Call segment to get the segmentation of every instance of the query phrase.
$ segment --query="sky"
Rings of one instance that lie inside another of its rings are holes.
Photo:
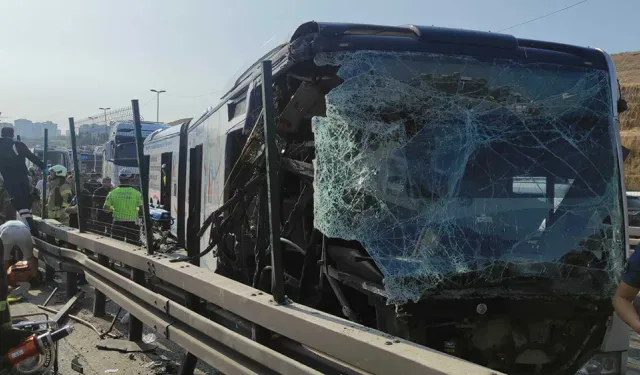
[[[99,107],[121,108],[130,105],[131,99],[139,99],[144,120],[156,121],[156,99],[150,89],[167,90],[160,97],[160,121],[167,122],[186,117],[198,117],[210,106],[215,106],[232,80],[263,54],[288,38],[299,24],[308,21],[345,22],[390,25],[418,24],[491,31],[497,31],[577,3],[578,0],[324,0],[239,0],[229,1],[207,0],[56,0],[1,0],[0,5],[0,102],[1,122],[24,118],[36,121],[54,120],[65,133],[69,117],[80,119],[99,114]],[[570,9],[512,29],[506,32],[520,37],[602,48],[611,53],[640,50],[640,0],[589,0]]]

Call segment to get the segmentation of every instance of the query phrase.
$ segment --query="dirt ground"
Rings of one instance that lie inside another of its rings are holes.
[[[152,344],[157,346],[155,350],[147,353],[122,353],[115,351],[98,350],[95,345],[101,340],[95,331],[71,319],[67,319],[65,324],[72,325],[74,329],[73,333],[59,343],[59,374],[64,375],[79,374],[71,368],[71,363],[76,357],[83,368],[83,374],[103,374],[107,373],[148,375],[157,374],[177,374],[184,351],[173,343],[162,338],[160,334],[145,326],[143,334],[143,338],[150,333],[156,336]],[[51,320],[55,314],[45,312],[36,305],[43,304],[57,285],[58,290],[47,306],[59,310],[67,301],[63,280],[56,279],[56,283],[42,287],[37,290],[30,290],[22,301],[11,305],[12,316],[37,313],[46,313]],[[118,309],[116,304],[108,300],[106,308],[107,314],[105,318],[96,318],[92,316],[93,288],[87,284],[79,287],[85,293],[70,313],[89,322],[101,332],[106,331]],[[118,339],[127,339],[128,324],[124,324],[119,321],[125,314],[124,309],[120,314],[112,332]],[[221,374],[205,364],[199,363],[196,374]],[[42,320],[44,317],[35,317],[30,320]],[[114,337],[104,337],[109,339]]]

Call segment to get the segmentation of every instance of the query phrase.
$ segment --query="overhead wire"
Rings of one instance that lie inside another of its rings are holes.
[[[203,94],[195,95],[184,96],[182,95],[175,95],[167,93],[166,95],[171,97],[180,98],[187,98],[185,99],[198,98],[208,96],[214,96],[212,95],[220,96],[224,93],[223,92],[219,90],[216,91]]]
[[[547,17],[567,10],[587,2],[588,0],[583,0],[578,2],[561,9],[552,12],[520,23],[516,24],[500,30],[498,30],[498,32],[502,32],[530,23],[534,22]]]
[[[139,107],[142,108],[143,108],[149,104],[155,99],[156,99],[156,95],[153,95],[146,103]]]

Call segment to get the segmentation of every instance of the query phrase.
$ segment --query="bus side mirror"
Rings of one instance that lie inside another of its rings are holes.
[[[622,153],[623,161],[625,161],[628,156],[631,152],[632,151],[624,146],[620,146],[622,147]]]
[[[628,104],[626,100],[622,98],[620,98],[617,103],[617,109],[619,114],[624,112],[628,110]]]

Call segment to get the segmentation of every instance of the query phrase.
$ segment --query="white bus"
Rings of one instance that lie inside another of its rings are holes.
[[[104,146],[102,173],[103,177],[110,177],[114,186],[119,185],[119,173],[123,168],[127,168],[139,174],[134,127],[134,122],[120,122],[111,126],[109,140]],[[142,121],[141,125],[142,137],[145,138],[156,130],[166,128],[169,126],[163,123],[149,122]]]
[[[184,239],[184,220],[177,220],[178,217],[186,215],[185,206],[186,160],[184,154],[181,159],[181,152],[186,152],[186,128],[189,122],[174,125],[167,128],[157,130],[145,139],[144,146],[144,153],[149,163],[149,196],[154,206],[165,209],[169,214],[171,222],[170,232],[175,238]]]

